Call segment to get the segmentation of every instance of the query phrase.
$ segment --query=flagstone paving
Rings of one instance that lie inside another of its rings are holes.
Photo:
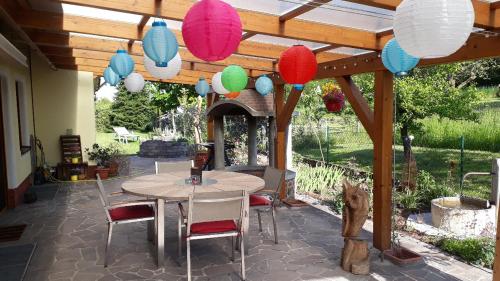
[[[178,258],[176,252],[176,204],[168,204],[166,209],[166,261],[164,267],[156,268],[154,257],[154,246],[147,241],[145,222],[115,226],[110,255],[110,264],[107,268],[103,267],[106,226],[104,212],[99,202],[95,184],[91,181],[75,184],[54,184],[36,188],[42,196],[36,203],[21,206],[0,215],[0,225],[26,223],[28,226],[21,240],[14,243],[36,242],[37,246],[24,280],[76,281],[95,280],[105,281],[120,280],[186,280],[186,257]],[[264,217],[264,232],[259,234],[255,214],[251,214],[251,227],[249,235],[249,252],[246,259],[247,267],[247,280],[266,281],[321,280],[467,280],[482,281],[491,280],[491,273],[465,264],[439,252],[429,245],[406,239],[404,243],[425,256],[426,264],[407,268],[401,268],[379,259],[377,250],[372,249],[370,276],[356,276],[342,270],[339,265],[343,240],[340,235],[341,219],[314,207],[304,207],[295,209],[280,208],[278,212],[279,244],[275,245],[271,238],[272,229],[269,218]],[[194,241],[192,249],[194,280],[239,280],[239,258],[232,264],[229,259],[230,249],[229,239]],[[132,157],[133,173],[143,168],[145,174],[154,172],[154,159]],[[120,185],[126,178],[105,181],[105,188],[110,192],[120,191]],[[371,240],[371,232],[364,231],[362,237]]]

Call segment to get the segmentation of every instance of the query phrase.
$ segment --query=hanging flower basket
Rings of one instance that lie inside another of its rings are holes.
[[[345,97],[339,86],[338,86],[331,82],[324,84],[321,88],[323,92],[322,99],[325,105],[328,112],[334,112],[336,113],[341,112],[345,105]]]

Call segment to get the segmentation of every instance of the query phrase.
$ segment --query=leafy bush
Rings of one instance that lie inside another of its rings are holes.
[[[441,183],[437,183],[434,177],[427,171],[421,170],[417,177],[417,189],[419,200],[419,206],[425,208],[430,206],[430,202],[434,199],[442,197],[447,197],[454,196],[454,192],[452,187],[446,182]]]
[[[471,238],[462,240],[453,238],[444,238],[436,244],[445,251],[458,256],[468,262],[472,264],[483,266],[488,268],[492,268],[493,263],[495,255],[495,240],[490,238]]]
[[[332,195],[332,191],[341,192],[340,185],[344,175],[344,171],[340,168],[323,166],[312,167],[303,163],[298,165],[296,182],[297,184],[297,191],[305,193],[315,193],[323,196]]]
[[[415,210],[419,208],[422,200],[419,192],[418,191],[414,191],[410,189],[406,189],[404,190],[396,193],[395,198],[395,199],[399,206],[405,209],[411,210]]]
[[[111,110],[112,102],[107,99],[101,99],[96,102],[95,105],[96,130],[99,132],[112,132],[111,124],[110,119]]]

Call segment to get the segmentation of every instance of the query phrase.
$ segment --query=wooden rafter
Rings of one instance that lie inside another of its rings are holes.
[[[243,35],[242,36],[241,41],[247,40],[248,39],[258,34],[251,32],[247,32]]]
[[[328,51],[339,47],[338,45],[325,45],[327,46],[320,47],[312,50],[314,54],[315,53],[316,54]]]
[[[326,3],[332,1],[330,0],[310,0],[293,9],[281,15],[280,14],[279,20],[282,22],[295,18],[316,8]]]
[[[279,16],[247,10],[238,9],[238,12],[244,24],[243,28],[245,32],[250,32],[293,39],[310,41],[328,44],[338,44],[350,47],[373,50],[379,50],[384,46],[378,44],[378,40],[375,33],[364,30],[344,27],[302,20],[296,19],[292,19],[285,22],[281,22]],[[135,14],[155,16],[154,0],[144,0],[140,1],[132,0],[123,0],[119,1],[109,0],[57,0],[64,3],[86,6]],[[168,4],[162,3],[159,16],[168,19],[182,21],[188,10],[193,5],[193,1],[183,0],[170,0]]]
[[[285,130],[289,123],[291,119],[292,114],[300,98],[302,91],[297,90],[293,87],[285,103],[277,116],[277,125],[278,131],[281,130]]]
[[[500,1],[494,1],[496,2],[491,2],[490,4],[490,8],[491,10],[495,10],[500,9]]]

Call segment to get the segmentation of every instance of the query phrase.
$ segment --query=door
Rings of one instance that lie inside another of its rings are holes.
[[[2,80],[0,77],[0,211],[4,210],[7,205],[7,175],[6,170],[7,164],[6,166],[5,149],[5,138],[3,122],[3,116],[2,95],[3,97],[2,91],[3,87],[2,86]]]

